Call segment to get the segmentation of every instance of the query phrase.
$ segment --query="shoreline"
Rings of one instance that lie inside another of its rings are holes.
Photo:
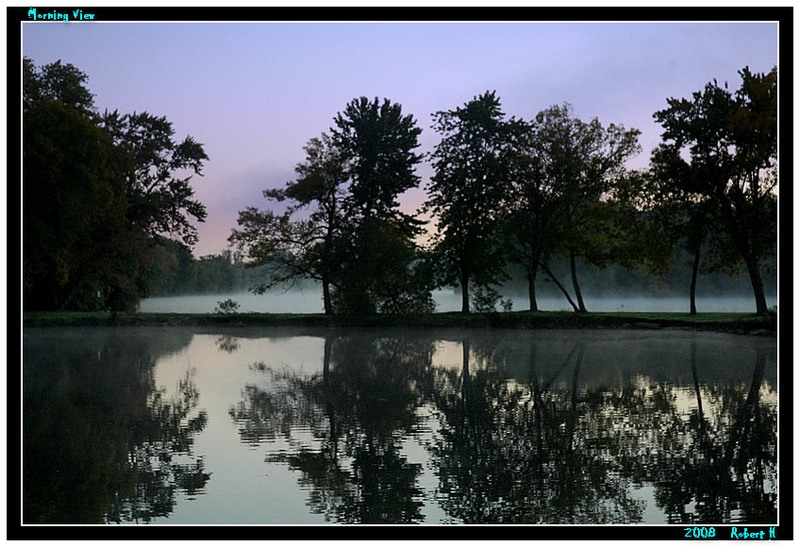
[[[745,313],[703,313],[692,317],[687,313],[653,312],[592,312],[583,314],[572,312],[525,312],[470,313],[448,312],[417,315],[328,316],[321,314],[234,313],[230,314],[200,313],[146,313],[138,312],[113,314],[109,312],[25,312],[22,318],[22,328],[57,327],[142,326],[165,327],[171,326],[232,327],[310,327],[411,328],[563,329],[690,330],[761,335],[777,335],[777,316],[773,314],[763,317]]]

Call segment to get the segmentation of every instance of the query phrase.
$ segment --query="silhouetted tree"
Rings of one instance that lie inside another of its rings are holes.
[[[282,213],[250,207],[239,213],[238,228],[232,231],[228,240],[249,258],[249,265],[260,265],[266,268],[267,278],[254,288],[255,293],[262,293],[278,283],[289,287],[301,278],[317,280],[322,284],[324,310],[326,314],[334,313],[331,294],[338,266],[337,246],[342,228],[342,201],[344,197],[344,185],[347,180],[345,165],[337,148],[328,134],[323,133],[320,137],[311,139],[305,146],[306,160],[295,167],[297,179],[286,184],[284,188],[264,191],[264,197],[277,203],[288,201],[288,205]]]
[[[435,170],[427,189],[429,198],[423,207],[434,215],[438,227],[433,249],[442,268],[443,282],[460,285],[462,297],[462,313],[468,313],[470,308],[470,284],[489,285],[503,279],[505,272],[504,245],[499,227],[508,201],[512,200],[508,187],[512,153],[512,133],[515,122],[506,120],[499,99],[494,92],[487,92],[453,110],[434,113],[434,130],[443,137],[431,155],[432,164]]]
[[[413,216],[403,213],[399,208],[398,195],[420,184],[415,169],[422,157],[413,151],[419,146],[418,137],[420,131],[412,115],[403,115],[400,104],[361,97],[350,102],[335,118],[331,134],[345,164],[349,185],[343,204],[343,227],[336,251],[340,261],[335,299],[337,308],[346,313],[373,313],[378,310],[395,311],[401,300],[397,298],[397,291],[418,295],[413,298],[402,299],[406,305],[402,311],[431,311],[432,299],[424,297],[425,287],[420,287],[414,238],[421,232],[421,223]]]
[[[748,271],[758,314],[764,314],[768,312],[762,277],[762,263],[776,245],[777,139],[777,68],[766,74],[755,74],[746,68],[740,71],[741,87],[734,94],[716,82],[708,83],[702,91],[694,92],[691,99],[668,99],[668,108],[654,113],[654,119],[663,126],[662,143],[653,154],[652,163],[664,181],[690,197],[689,203],[706,202],[724,230],[726,239],[736,248]]]
[[[522,212],[517,218],[517,223],[524,222],[526,212],[530,214],[532,226],[520,231],[517,240],[518,260],[524,264],[530,280],[534,271],[531,261],[536,256],[541,267],[556,281],[544,260],[552,253],[561,252],[567,256],[575,299],[574,303],[562,284],[558,284],[576,311],[585,312],[586,308],[577,274],[577,261],[579,257],[600,266],[619,256],[621,240],[614,217],[614,208],[605,201],[624,171],[624,163],[639,150],[638,139],[639,131],[612,124],[604,127],[597,118],[585,122],[573,116],[571,105],[552,106],[539,113],[532,123],[533,142],[527,146],[533,158],[522,172],[521,195],[525,198],[519,202]]]
[[[108,274],[123,259],[112,243],[128,233],[125,223],[126,205],[123,186],[112,178],[111,142],[88,113],[92,106],[91,95],[82,85],[87,77],[70,65],[53,64],[38,72],[30,60],[25,60],[25,92],[23,114],[23,255],[24,309],[97,309],[105,306],[108,288],[113,283]]]
[[[88,77],[72,65],[56,62],[37,69],[30,58],[23,61],[23,304],[25,309],[133,309],[147,292],[149,275],[155,258],[152,245],[163,233],[175,234],[188,244],[196,242],[196,232],[189,217],[202,222],[206,209],[194,199],[188,176],[177,176],[188,171],[199,174],[206,157],[201,145],[188,136],[181,144],[172,141],[173,128],[167,120],[144,114],[121,116],[116,112],[100,116],[95,110],[92,95],[85,86]]]

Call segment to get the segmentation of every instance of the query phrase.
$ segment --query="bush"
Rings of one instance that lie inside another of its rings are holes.
[[[501,295],[497,290],[492,287],[478,285],[473,295],[472,300],[473,311],[480,313],[486,313],[497,312],[496,307],[499,303],[504,312],[511,312],[513,305],[511,299],[501,299]]]
[[[215,309],[215,313],[220,314],[233,314],[238,312],[240,305],[235,301],[231,299],[228,299],[224,301],[219,301],[217,306]]]

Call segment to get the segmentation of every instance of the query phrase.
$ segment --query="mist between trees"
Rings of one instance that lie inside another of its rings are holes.
[[[257,293],[313,282],[320,285],[326,314],[423,313],[435,311],[434,289],[454,286],[462,296],[462,312],[504,309],[503,291],[526,291],[532,312],[538,310],[537,295],[557,293],[577,312],[587,311],[583,295],[640,291],[649,295],[683,292],[696,314],[696,291],[722,296],[750,291],[758,314],[768,313],[765,291],[775,292],[777,247],[777,68],[764,75],[742,69],[740,87],[734,91],[713,81],[687,99],[666,99],[666,108],[653,114],[664,130],[647,169],[629,170],[626,161],[639,152],[638,130],[575,117],[569,104],[549,106],[529,120],[506,115],[495,92],[488,91],[451,110],[435,112],[432,129],[441,139],[430,154],[418,153],[420,129],[415,119],[390,99],[355,98],[334,116],[331,129],[307,141],[304,160],[295,167],[296,178],[280,188],[263,191],[265,202],[243,209],[229,238],[230,250],[196,260],[189,252],[197,237],[193,222],[203,222],[206,208],[194,199],[189,181],[209,158],[192,136],[175,143],[170,122],[148,114],[96,113],[82,72],[70,65],[53,64],[38,69],[26,58],[24,76],[24,309],[132,309],[147,295],[232,290],[246,286]],[[428,198],[416,215],[400,211],[399,195],[422,184],[415,168],[428,161],[434,173],[424,185]]]

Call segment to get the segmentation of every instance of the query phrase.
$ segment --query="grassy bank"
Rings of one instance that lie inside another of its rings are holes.
[[[477,314],[445,313],[418,315],[380,315],[360,317],[340,316],[326,316],[322,314],[278,314],[256,313],[211,314],[146,313],[70,312],[30,312],[23,315],[23,327],[68,326],[252,326],[393,327],[442,328],[526,328],[531,329],[570,328],[593,329],[603,328],[622,329],[688,329],[740,333],[775,334],[777,321],[775,315],[764,317],[740,313],[704,313],[693,316],[683,313],[593,313],[579,314],[571,312],[520,312]]]

